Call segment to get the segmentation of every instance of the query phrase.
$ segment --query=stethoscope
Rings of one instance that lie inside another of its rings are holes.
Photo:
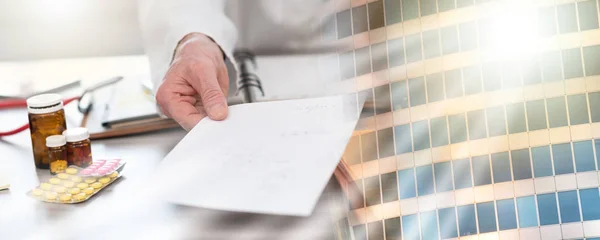
[[[117,83],[124,78],[120,76],[117,76],[93,85],[86,89],[84,91],[81,95],[69,98],[63,100],[63,104],[66,105],[74,101],[78,100],[78,111],[84,115],[84,121],[86,120],[88,115],[92,108],[94,101],[93,92],[98,89]],[[27,107],[26,99],[20,98],[14,99],[0,100],[0,109],[4,109],[25,108]],[[29,128],[29,123],[25,124],[12,130],[0,132],[0,137],[8,136],[16,134],[25,130]]]

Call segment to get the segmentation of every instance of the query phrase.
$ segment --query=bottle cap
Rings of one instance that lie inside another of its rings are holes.
[[[28,112],[34,114],[42,114],[54,112],[62,109],[63,107],[62,96],[58,94],[41,94],[29,98],[26,100],[27,104]]]
[[[67,142],[76,142],[85,140],[89,138],[89,132],[87,128],[78,127],[76,128],[71,128],[64,131],[63,134],[65,137]]]
[[[53,135],[46,138],[46,146],[49,147],[58,147],[63,146],[66,144],[66,140],[65,136],[61,135]]]

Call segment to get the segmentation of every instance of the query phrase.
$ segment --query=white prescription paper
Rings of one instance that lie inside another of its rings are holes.
[[[205,118],[188,133],[165,158],[159,169],[159,179],[168,181],[161,184],[167,191],[159,195],[169,202],[177,204],[228,211],[282,215],[307,216],[311,214],[323,190],[335,169],[355,128],[364,100],[357,100],[356,96],[340,96],[256,103],[230,106],[228,119],[218,122]]]

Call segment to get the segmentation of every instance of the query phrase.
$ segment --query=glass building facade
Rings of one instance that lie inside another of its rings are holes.
[[[367,98],[357,129],[344,154],[344,159],[350,166],[364,197],[362,203],[352,209],[350,224],[355,239],[384,240],[406,239],[600,239],[600,165],[600,38],[598,1],[547,0],[508,1],[493,0],[336,0],[337,14],[326,22],[324,38],[348,43],[353,46],[326,58],[338,67],[336,75],[348,92],[354,91]]]

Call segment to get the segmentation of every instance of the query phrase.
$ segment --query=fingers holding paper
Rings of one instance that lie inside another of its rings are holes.
[[[156,99],[158,104],[165,115],[172,118],[176,121],[185,129],[189,131],[203,118],[207,116],[214,120],[222,120],[226,118],[228,113],[226,97],[227,96],[229,80],[222,53],[217,44],[204,35],[198,34],[190,34],[183,39],[176,51],[174,60],[169,69],[162,84],[159,88],[156,94]]]

